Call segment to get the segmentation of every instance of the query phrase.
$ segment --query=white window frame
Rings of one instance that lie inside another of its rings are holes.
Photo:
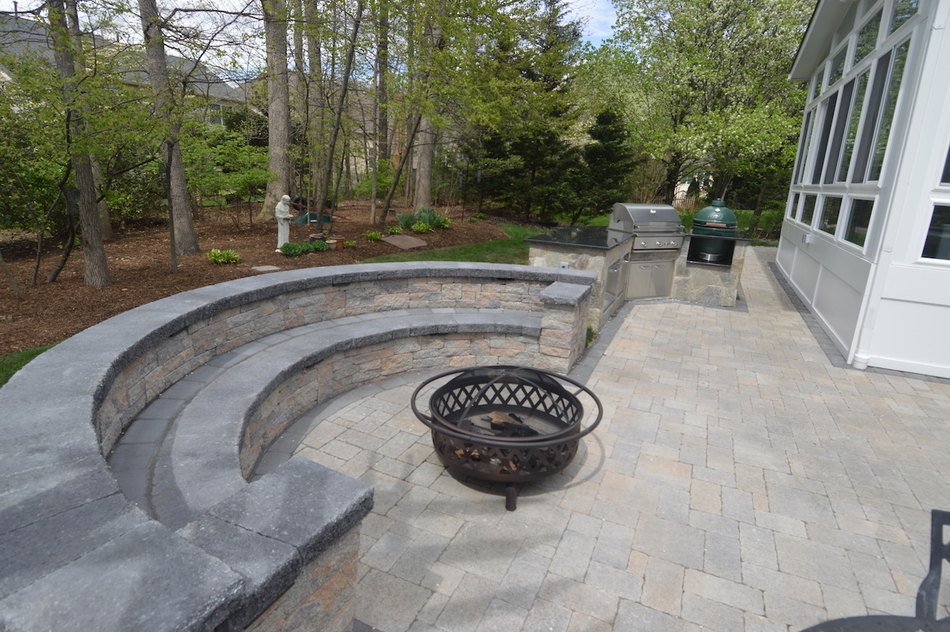
[[[882,227],[876,221],[882,185],[894,167],[896,151],[891,149],[894,127],[902,112],[908,105],[906,96],[917,47],[913,34],[932,8],[928,0],[921,0],[914,15],[892,33],[888,33],[893,19],[895,0],[860,0],[849,32],[844,35],[836,34],[831,49],[823,62],[817,68],[809,84],[808,99],[803,115],[799,152],[796,158],[787,205],[786,218],[814,233],[819,233],[845,248],[867,254],[869,245],[875,242]],[[892,117],[888,145],[876,180],[869,182],[864,174],[861,182],[852,182],[864,136],[869,134],[865,175],[870,173],[875,155],[875,149],[892,80],[893,68],[898,48],[910,41],[902,79]],[[837,172],[847,139],[849,120],[845,120],[837,155],[830,156],[840,116],[850,117],[858,91],[857,81],[866,71],[867,77],[863,92],[857,128],[845,179],[838,182]],[[874,202],[864,246],[859,246],[845,239],[846,227],[851,220],[852,200],[862,200]],[[874,49],[858,62],[854,62],[859,32],[876,16],[881,11]],[[841,206],[835,235],[819,230],[825,196],[841,198]],[[812,182],[825,121],[829,115],[832,119],[821,172],[816,182]],[[872,88],[879,72],[886,72],[876,114],[871,115]],[[832,84],[830,80],[834,58],[847,50],[842,76]],[[815,212],[809,225],[801,222],[807,196],[815,196]],[[854,79],[855,85],[847,108],[843,107],[844,87]],[[825,111],[824,103],[835,93],[835,107],[830,111]],[[829,168],[836,168],[830,183],[825,183]],[[878,63],[884,55],[889,55],[889,63],[885,65]],[[866,129],[871,118],[874,127]],[[810,128],[806,129],[806,117]]]

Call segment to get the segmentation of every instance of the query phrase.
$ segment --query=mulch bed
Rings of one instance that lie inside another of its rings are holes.
[[[215,248],[236,250],[241,258],[240,264],[214,265],[203,254],[179,258],[177,273],[170,272],[168,231],[164,226],[132,226],[121,231],[105,246],[113,283],[99,290],[83,285],[82,250],[76,249],[56,282],[49,284],[42,282],[57,262],[61,253],[54,246],[43,256],[37,285],[31,285],[36,241],[0,239],[0,250],[25,296],[18,300],[0,275],[0,355],[58,341],[121,312],[172,294],[202,286],[256,274],[252,267],[266,265],[287,269],[356,263],[372,257],[399,252],[395,246],[382,242],[368,242],[363,233],[379,228],[370,224],[368,204],[351,202],[342,205],[334,217],[332,232],[343,239],[357,241],[355,247],[288,257],[276,253],[276,224],[255,219],[251,222],[246,208],[204,209],[196,220],[199,244],[203,251]],[[453,227],[418,236],[427,242],[426,249],[438,248],[506,238],[494,220],[468,221],[472,214],[461,209],[439,210],[453,219]],[[292,226],[291,241],[306,241],[310,229],[305,226]]]

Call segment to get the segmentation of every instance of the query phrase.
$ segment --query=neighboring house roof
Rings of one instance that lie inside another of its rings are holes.
[[[15,57],[39,57],[51,63],[55,63],[49,32],[45,25],[35,21],[8,14],[0,14],[0,54]],[[172,55],[166,55],[169,71],[186,78],[191,91],[216,101],[241,103],[245,101],[243,92],[229,83],[206,64]],[[137,50],[133,55],[141,61],[123,75],[127,83],[134,85],[147,85],[149,80],[143,51]],[[108,50],[112,43],[93,38],[99,51]],[[0,64],[0,82],[5,75],[9,81],[11,73]]]
[[[797,81],[808,81],[818,66],[827,56],[830,50],[834,34],[852,6],[858,0],[818,0],[805,34],[802,39],[795,60],[789,74],[789,79]]]

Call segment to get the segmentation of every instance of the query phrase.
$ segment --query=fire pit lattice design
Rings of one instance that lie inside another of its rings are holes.
[[[417,417],[430,428],[436,453],[443,464],[453,472],[489,481],[508,483],[506,507],[511,510],[515,509],[517,492],[515,484],[534,480],[557,473],[565,468],[577,453],[580,439],[594,429],[602,417],[602,407],[595,395],[584,386],[564,376],[527,367],[501,366],[486,366],[446,372],[429,379],[418,387],[412,397],[412,408]],[[435,389],[429,398],[428,414],[422,412],[417,405],[418,396],[427,386],[446,378],[450,379]],[[596,418],[583,428],[584,409],[578,395],[584,395],[593,401],[597,410]]]

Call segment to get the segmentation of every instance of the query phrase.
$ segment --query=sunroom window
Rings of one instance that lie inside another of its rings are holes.
[[[897,49],[890,79],[879,132],[875,146],[874,155],[868,176],[868,181],[875,181],[879,179],[887,147],[900,87],[902,80],[910,42],[906,42]]]
[[[874,205],[874,200],[862,199],[852,199],[851,204],[848,221],[844,236],[845,240],[853,244],[860,246],[864,246]]]
[[[893,8],[891,23],[889,32],[893,33],[916,14],[920,0],[895,0]]]
[[[802,182],[804,166],[806,159],[808,145],[810,141],[813,124],[813,110],[806,113],[804,126],[802,132],[794,178],[794,183],[799,184]]]
[[[816,201],[816,196],[812,195],[806,195],[804,199],[802,214],[800,220],[803,223],[807,225],[811,225],[813,219]]]
[[[871,19],[862,26],[858,34],[855,52],[854,64],[857,64],[873,51],[876,45],[882,13],[879,9]]]
[[[866,71],[857,78],[856,96],[852,105],[848,123],[847,133],[836,179],[839,183],[846,181],[859,125],[869,72]]]
[[[924,244],[921,256],[923,258],[946,260],[950,260],[950,205],[935,205]]]
[[[948,147],[947,157],[945,163],[942,174],[941,179],[941,184],[950,185],[950,147]]]
[[[838,197],[825,197],[823,204],[818,228],[822,231],[831,235],[835,234],[841,207],[842,198]]]
[[[845,64],[847,56],[847,45],[844,45],[841,49],[835,56],[832,62],[828,81],[828,85],[833,84],[840,79],[843,74]]]
[[[811,181],[812,183],[817,184],[821,182],[820,178],[824,164],[825,157],[830,137],[838,95],[838,93],[833,93],[830,97],[826,99],[822,106],[822,113],[823,119],[817,154]]]

